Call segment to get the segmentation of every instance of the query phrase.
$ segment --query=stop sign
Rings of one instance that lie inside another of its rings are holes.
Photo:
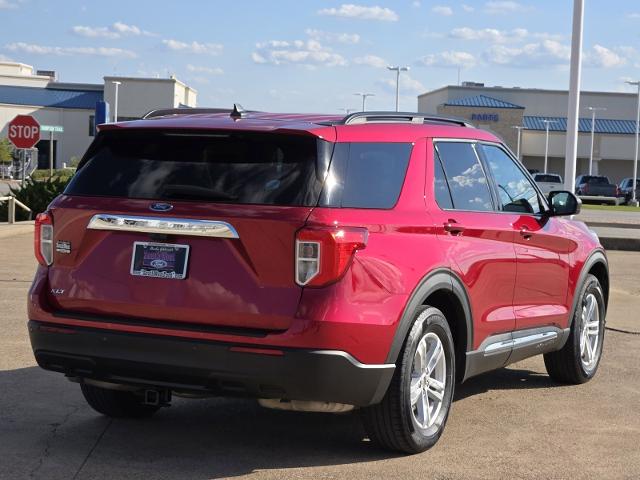
[[[8,125],[8,139],[14,144],[16,148],[23,149],[32,148],[40,139],[40,125],[32,116],[26,115],[17,115]]]

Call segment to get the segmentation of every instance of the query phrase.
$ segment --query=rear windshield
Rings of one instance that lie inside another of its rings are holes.
[[[245,204],[260,204],[294,206],[315,206],[318,200],[331,151],[328,143],[310,136],[269,134],[248,132],[214,133],[133,131],[125,132],[102,132],[81,163],[77,173],[64,192],[68,195],[116,197],[139,199],[190,200]]]
[[[561,180],[560,176],[556,175],[540,174],[536,174],[535,173],[534,178],[536,182],[557,183],[562,183]]]
[[[592,184],[608,184],[610,183],[608,178],[607,177],[597,176],[586,176],[584,177],[583,178],[583,183]]]

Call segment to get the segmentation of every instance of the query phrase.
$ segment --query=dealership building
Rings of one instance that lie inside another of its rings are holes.
[[[521,127],[521,159],[527,168],[543,171],[545,152],[547,119],[549,128],[548,151],[548,171],[564,176],[564,168],[568,99],[568,91],[525,88],[488,87],[481,83],[465,82],[460,86],[447,86],[418,96],[418,112],[462,117],[479,127],[490,130],[499,136],[516,152],[519,131],[516,127]],[[626,177],[632,177],[635,151],[635,141],[637,98],[636,94],[611,92],[593,92],[583,91],[580,98],[580,104],[577,175],[588,173],[591,148],[591,112],[588,107],[597,107],[595,124],[593,173],[607,175],[615,184]]]
[[[196,91],[174,77],[166,78],[146,78],[106,76],[101,84],[68,83],[56,81],[56,72],[36,70],[30,65],[12,62],[0,62],[0,138],[7,138],[7,125],[17,114],[32,115],[42,126],[57,127],[53,134],[43,132],[38,145],[38,168],[49,168],[49,142],[52,134],[54,147],[54,165],[58,169],[75,157],[81,157],[93,138],[95,129],[96,105],[104,101],[110,105],[111,120],[114,112],[116,87],[118,87],[118,120],[138,119],[151,110],[159,108],[196,107]]]

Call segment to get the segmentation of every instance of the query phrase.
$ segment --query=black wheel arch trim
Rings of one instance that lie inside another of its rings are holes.
[[[467,332],[465,352],[469,352],[473,345],[473,323],[471,306],[467,292],[462,281],[454,272],[446,268],[442,268],[433,271],[423,277],[412,293],[404,309],[396,330],[389,352],[386,359],[386,363],[395,363],[397,359],[413,322],[416,309],[423,304],[430,295],[440,290],[447,290],[453,293],[459,301],[464,313]]]
[[[609,282],[609,271],[608,262],[605,251],[602,249],[596,249],[588,256],[581,269],[581,271],[577,281],[569,317],[568,322],[569,329],[572,325],[579,299],[578,294],[592,268],[599,263],[603,265],[607,274],[607,285]],[[605,306],[608,306],[609,289],[608,286],[602,285],[604,296]]]

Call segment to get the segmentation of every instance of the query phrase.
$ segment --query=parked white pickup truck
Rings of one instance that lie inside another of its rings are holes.
[[[542,192],[546,195],[553,191],[563,190],[564,186],[562,178],[560,175],[547,173],[534,173],[533,177]]]

